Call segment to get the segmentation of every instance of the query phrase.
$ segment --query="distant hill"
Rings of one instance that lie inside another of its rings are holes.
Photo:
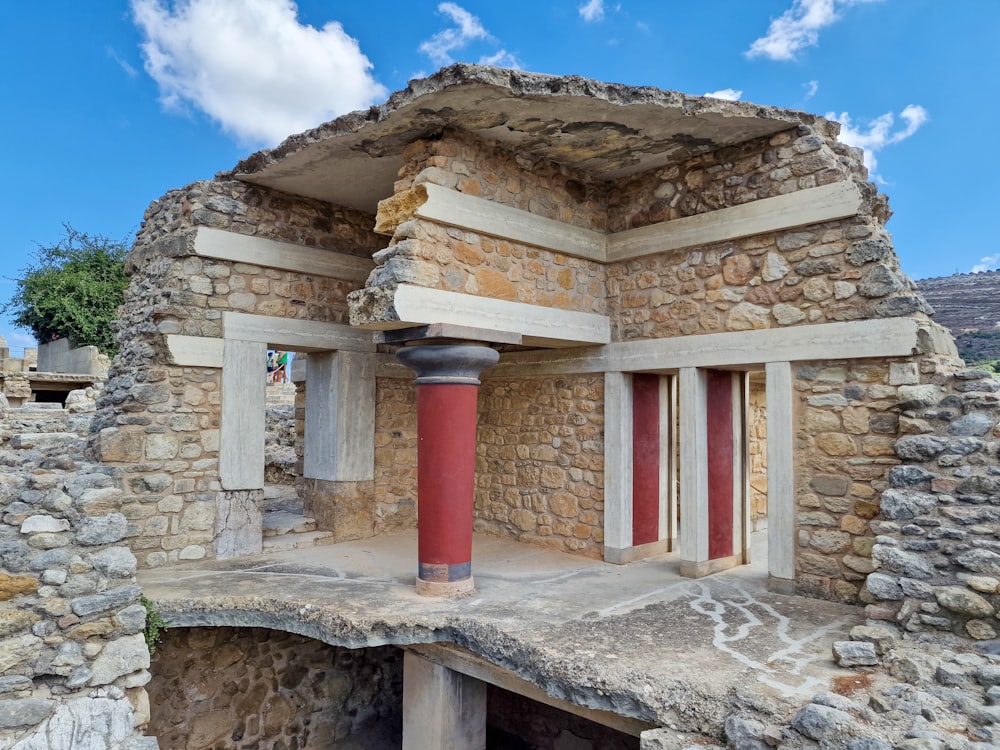
[[[960,355],[969,363],[1000,359],[1000,270],[919,280],[915,283],[936,311],[934,320],[950,329],[956,339]]]

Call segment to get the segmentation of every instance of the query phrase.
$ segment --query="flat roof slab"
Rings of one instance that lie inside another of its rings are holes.
[[[458,63],[424,79],[415,80],[380,106],[347,115],[285,140],[279,147],[255,153],[224,175],[286,192],[374,213],[378,201],[391,195],[406,144],[434,135],[447,128],[465,130],[521,153],[578,169],[602,180],[612,180],[815,121],[815,116],[780,108],[689,95],[661,89],[600,82],[575,76],[563,77]]]
[[[408,532],[365,540],[222,561],[207,561],[138,572],[139,584],[173,626],[261,626],[303,634],[336,645],[359,647],[388,644],[455,643],[535,684],[550,695],[589,708],[611,711],[656,725],[673,724],[683,731],[700,732],[707,725],[722,726],[735,687],[793,707],[828,688],[833,677],[850,673],[833,665],[830,647],[864,619],[855,607],[767,592],[765,565],[746,566],[697,581],[680,577],[676,553],[621,566],[483,536],[474,537],[473,565],[477,594],[456,601],[418,596],[414,591],[417,534]]]

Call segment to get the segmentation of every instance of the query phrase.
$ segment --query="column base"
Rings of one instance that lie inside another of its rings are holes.
[[[426,581],[420,578],[416,578],[416,592],[420,595],[447,598],[457,598],[471,595],[475,593],[474,580],[471,576],[468,578],[456,581]]]
[[[741,556],[732,555],[725,557],[699,562],[682,560],[680,567],[680,575],[685,577],[696,578],[702,577],[735,567],[742,564]]]
[[[625,564],[668,553],[672,548],[671,540],[664,539],[657,541],[625,548],[604,547],[604,560],[609,563],[616,564]]]
[[[767,588],[769,592],[788,595],[796,595],[796,582],[794,579],[782,578],[771,575],[768,578]]]

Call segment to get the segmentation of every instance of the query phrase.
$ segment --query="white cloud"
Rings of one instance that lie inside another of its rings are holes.
[[[818,44],[819,30],[839,20],[839,10],[850,6],[879,0],[794,0],[792,7],[779,17],[771,21],[767,34],[753,42],[746,54],[749,58],[762,57],[782,61],[793,60],[798,51]]]
[[[603,0],[588,0],[590,1],[578,7],[578,11],[581,18],[586,22],[598,22],[603,20],[605,12],[604,4]]]
[[[810,80],[805,86],[806,89],[805,100],[808,100],[815,96],[818,91],[819,86],[819,82],[816,80]]]
[[[285,137],[347,112],[369,106],[387,95],[387,90],[371,76],[371,63],[339,23],[331,20],[320,29],[298,23],[296,2],[287,0],[131,0],[134,19],[144,37],[142,48],[147,73],[159,84],[163,106],[179,111],[191,105],[217,121],[225,131],[248,143],[273,145]]]
[[[130,77],[133,78],[138,75],[138,71],[129,63],[120,56],[114,48],[107,46],[106,48],[106,52],[109,58],[121,67],[124,72]]]
[[[980,262],[972,267],[971,273],[977,273],[991,271],[1000,270],[1000,252],[991,256],[987,256],[980,259]]]
[[[898,143],[912,136],[928,119],[928,113],[921,105],[908,105],[898,114],[906,125],[893,131],[895,119],[892,113],[886,113],[871,121],[866,129],[854,125],[848,113],[843,112],[839,115],[827,112],[826,117],[842,124],[839,140],[848,145],[864,149],[865,164],[874,177],[877,167],[876,153],[886,146]]]
[[[479,41],[495,47],[500,42],[486,30],[478,17],[473,15],[457,4],[450,2],[439,3],[437,8],[438,12],[448,17],[454,25],[439,32],[419,45],[419,51],[427,55],[437,65],[444,66],[455,62],[452,53],[465,48],[472,42]],[[478,64],[510,68],[522,69],[523,65],[517,57],[502,47],[491,54],[483,54],[478,59]]]
[[[704,96],[730,101],[737,101],[742,97],[743,91],[731,88],[728,88],[705,93]]]
[[[477,63],[484,65],[507,68],[519,69],[523,69],[523,66],[517,57],[503,49],[501,49],[492,55],[482,56]]]
[[[491,40],[490,36],[483,26],[478,18],[456,4],[449,2],[445,2],[438,5],[437,10],[448,17],[455,25],[439,32],[419,45],[419,50],[430,57],[435,64],[443,66],[455,62],[450,55],[454,51],[465,47],[473,40]]]

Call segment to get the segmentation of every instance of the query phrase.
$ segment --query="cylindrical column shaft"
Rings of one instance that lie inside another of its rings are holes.
[[[464,344],[428,345],[404,347],[396,355],[401,362],[417,372],[418,469],[418,573],[416,585],[418,593],[445,596],[461,595],[472,591],[474,585],[471,571],[478,375],[484,369],[496,363],[499,356],[496,351],[484,346]]]

